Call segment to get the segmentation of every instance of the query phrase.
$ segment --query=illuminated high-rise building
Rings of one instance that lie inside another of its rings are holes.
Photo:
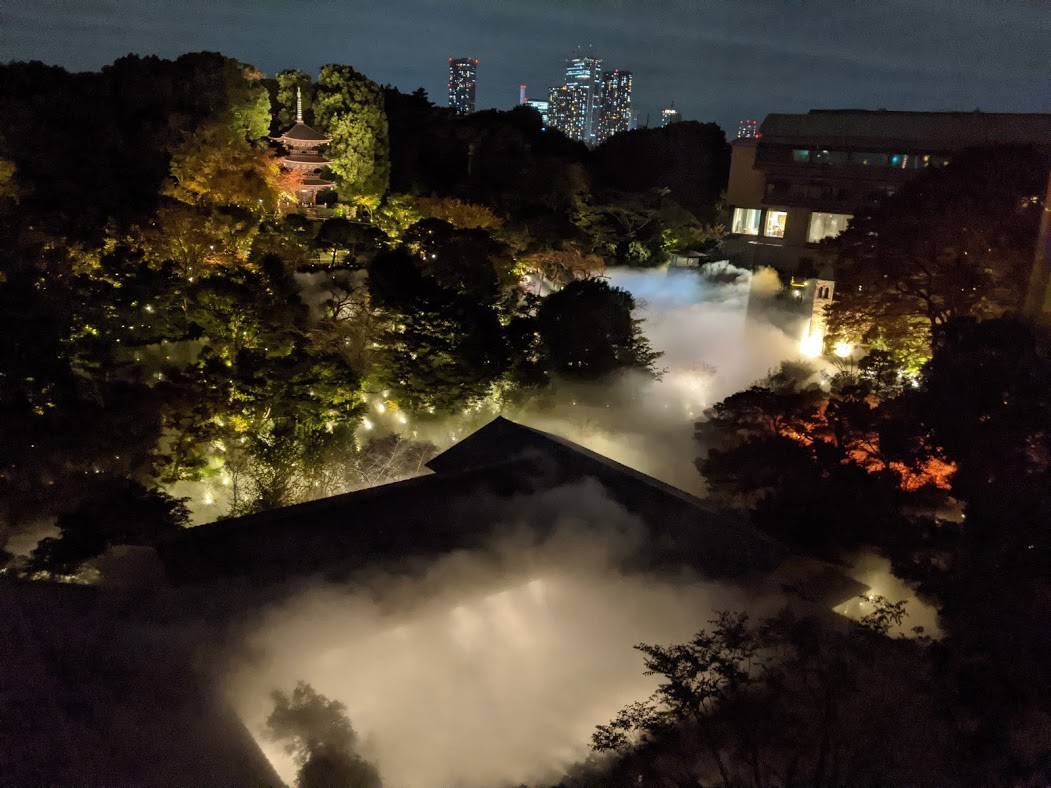
[[[589,101],[590,97],[588,90],[576,84],[552,87],[549,92],[548,113],[549,125],[559,130],[571,139],[588,142]]]
[[[524,103],[524,106],[527,106],[535,110],[540,114],[543,126],[552,126],[550,114],[550,101],[532,100],[527,99]]]
[[[453,108],[457,113],[464,114],[474,113],[476,104],[476,80],[477,68],[479,61],[475,58],[449,58],[449,80],[448,84],[449,98],[449,107]]]
[[[600,144],[616,133],[629,130],[632,122],[631,102],[632,82],[632,73],[625,70],[616,69],[602,72],[602,88],[599,119],[596,137],[596,142]]]
[[[574,102],[575,110],[580,115],[574,118],[572,124],[575,133],[562,129],[568,136],[593,145],[596,141],[601,105],[602,83],[602,60],[593,55],[591,47],[586,49],[579,49],[575,55],[566,61],[566,87],[577,88],[577,94],[582,97],[579,102]]]
[[[757,139],[759,124],[757,120],[751,119],[743,119],[739,121],[737,139]]]
[[[661,113],[661,127],[666,127],[674,123],[680,122],[682,119],[681,113],[674,108],[674,102],[672,102],[671,106],[662,110]]]

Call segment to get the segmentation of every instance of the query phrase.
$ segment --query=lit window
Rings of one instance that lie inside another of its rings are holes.
[[[761,210],[757,209],[736,208],[734,212],[732,232],[738,234],[755,235],[759,235],[760,219]]]
[[[848,159],[848,154],[843,151],[837,151],[821,150],[813,152],[812,161],[815,163],[835,166],[847,164]]]
[[[787,211],[774,211],[772,210],[767,212],[764,234],[768,237],[779,238],[783,238],[785,233],[785,227],[787,219]]]
[[[850,160],[851,164],[866,166],[888,166],[888,158],[887,154],[866,152],[856,152],[850,154]]]
[[[810,150],[796,149],[793,152],[793,161],[796,163],[808,163],[810,160]]]
[[[819,212],[814,212],[811,216],[808,234],[808,242],[816,243],[826,238],[835,237],[845,230],[852,216],[850,215]]]

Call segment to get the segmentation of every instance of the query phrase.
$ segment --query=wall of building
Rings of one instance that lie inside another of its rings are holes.
[[[760,206],[765,194],[765,177],[760,170],[755,169],[757,149],[757,139],[743,139],[735,141],[732,145],[731,163],[727,193],[727,202],[733,206]]]

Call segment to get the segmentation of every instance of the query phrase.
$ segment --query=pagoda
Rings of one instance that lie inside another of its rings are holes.
[[[307,206],[316,204],[317,193],[332,187],[334,182],[320,178],[320,172],[331,162],[318,150],[331,140],[303,122],[301,90],[297,87],[296,123],[282,135],[273,139],[284,147],[289,153],[281,159],[280,165],[283,169],[303,172],[303,179],[297,191],[297,196],[300,204]]]

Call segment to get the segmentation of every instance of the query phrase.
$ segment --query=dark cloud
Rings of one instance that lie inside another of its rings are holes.
[[[609,65],[635,70],[637,107],[645,116],[674,100],[687,117],[716,120],[728,126],[740,117],[832,106],[1030,111],[1051,111],[1051,87],[1044,60],[1051,47],[1051,11],[1044,0],[559,0],[253,0],[0,0],[0,58],[45,60],[75,69],[94,69],[129,51],[170,56],[189,50],[212,49],[232,54],[269,72],[292,66],[313,70],[325,62],[349,62],[380,81],[411,89],[423,85],[436,100],[444,99],[446,57],[472,55],[480,58],[479,103],[484,106],[510,107],[524,82],[536,98],[560,80],[564,58],[578,44],[593,43]]]

